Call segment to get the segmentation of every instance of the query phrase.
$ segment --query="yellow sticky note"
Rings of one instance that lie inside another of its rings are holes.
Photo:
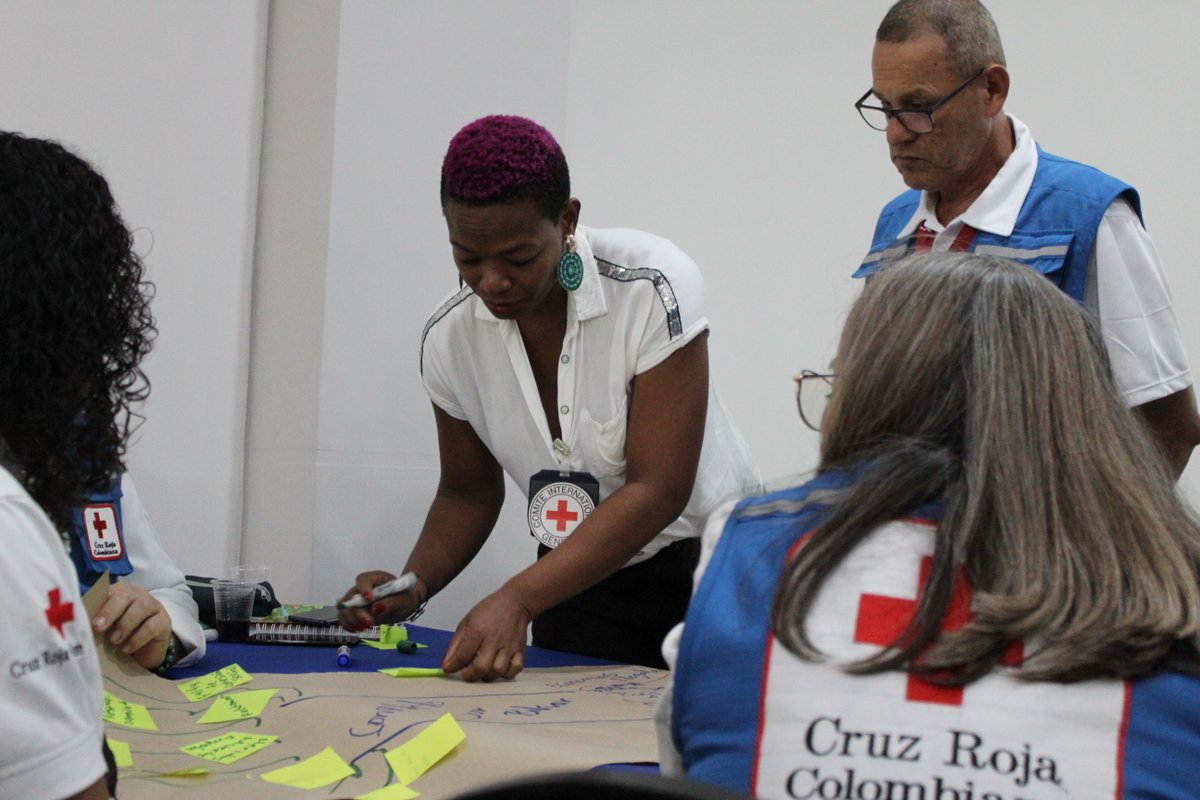
[[[103,719],[108,722],[133,728],[147,730],[157,730],[157,726],[154,722],[147,708],[143,705],[129,702],[117,697],[106,691],[103,702]]]
[[[196,702],[220,693],[234,687],[251,681],[252,677],[248,674],[237,663],[229,666],[177,686],[180,690],[189,700]]]
[[[348,764],[330,747],[326,747],[323,751],[299,763],[262,774],[261,778],[269,782],[303,788],[319,788],[333,783],[354,774],[354,769]]]
[[[355,800],[412,800],[419,797],[420,794],[401,784],[394,784],[356,797]]]
[[[393,677],[401,678],[408,677],[433,677],[442,676],[446,673],[440,668],[399,667],[397,668],[379,669],[378,671]]]
[[[203,724],[226,722],[256,717],[260,714],[270,698],[276,694],[277,689],[263,689],[237,692],[218,696],[206,712],[197,722]]]
[[[382,641],[368,640],[364,639],[359,641],[360,643],[372,648],[382,650],[392,650],[396,647],[394,643],[386,643]]]
[[[373,640],[364,639],[360,642],[376,649],[387,650],[394,649],[396,644],[401,641],[407,641],[407,630],[405,625],[394,625],[382,624],[378,627],[380,632],[378,640]]]
[[[392,625],[384,624],[380,626],[380,641],[383,643],[394,645],[398,642],[407,640],[407,629],[405,625]]]
[[[277,740],[278,736],[230,732],[220,736],[180,747],[181,752],[225,765],[231,764],[256,752]]]
[[[117,767],[121,767],[128,768],[133,766],[133,762],[130,745],[128,743],[106,737],[107,744],[114,757],[115,761]]]
[[[465,739],[465,733],[451,715],[447,713],[409,741],[386,754],[386,759],[401,784],[409,784],[427,771],[456,747]]]

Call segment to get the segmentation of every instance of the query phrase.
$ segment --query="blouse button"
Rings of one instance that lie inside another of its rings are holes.
[[[570,360],[570,356],[567,354],[562,354],[559,361],[563,364],[567,364]]]
[[[563,404],[560,408],[560,413],[566,416],[569,412],[569,406]]]

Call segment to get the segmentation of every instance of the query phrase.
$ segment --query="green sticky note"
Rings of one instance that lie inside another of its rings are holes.
[[[326,747],[323,751],[299,763],[262,774],[261,778],[269,782],[307,789],[323,787],[354,774],[354,769],[348,764],[330,747]]]
[[[118,767],[128,768],[133,766],[133,762],[130,745],[128,743],[106,737],[107,744],[114,757],[117,768]]]
[[[190,755],[219,763],[223,765],[229,765],[258,751],[277,740],[278,736],[230,732],[220,736],[180,747],[181,751]]]
[[[386,759],[393,770],[399,782],[407,785],[421,776],[462,742],[465,738],[465,733],[451,715],[447,713],[405,744],[387,753]]]
[[[147,708],[143,705],[129,702],[117,697],[106,691],[103,702],[103,719],[108,722],[133,728],[145,730],[157,730],[157,726],[154,722]]]
[[[237,692],[218,696],[206,712],[197,722],[203,724],[226,722],[256,717],[260,714],[270,698],[276,694],[277,689],[263,689]]]
[[[375,649],[384,650],[392,650],[395,648],[395,644],[389,644],[382,641],[361,639],[359,643]]]
[[[394,784],[356,797],[355,800],[412,800],[420,796],[420,794],[401,784]]]
[[[410,677],[433,677],[442,676],[446,673],[440,668],[399,667],[397,668],[379,669],[378,671],[393,677],[401,678]]]
[[[379,627],[379,636],[378,640],[373,640],[362,639],[360,642],[376,649],[387,650],[394,649],[397,642],[407,641],[407,630],[405,624],[397,625],[381,624]]]
[[[189,700],[196,702],[220,693],[234,687],[251,681],[252,677],[248,674],[236,663],[229,666],[182,684],[178,684],[178,688]]]

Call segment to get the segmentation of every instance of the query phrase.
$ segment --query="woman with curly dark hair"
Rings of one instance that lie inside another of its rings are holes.
[[[66,553],[72,510],[89,493],[104,490],[121,470],[135,403],[145,398],[149,386],[138,364],[149,350],[155,329],[148,305],[152,292],[105,180],[85,162],[56,143],[0,132],[0,328],[3,332],[0,387],[0,604],[6,611],[5,635],[0,638],[0,663],[6,664],[0,686],[0,796],[29,798],[108,797],[102,754],[101,681],[93,642],[74,569]]]

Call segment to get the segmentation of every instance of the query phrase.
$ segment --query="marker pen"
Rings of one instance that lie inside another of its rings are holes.
[[[400,593],[416,585],[417,578],[413,572],[407,572],[399,577],[375,586],[371,591],[372,601],[376,601],[385,597]],[[367,606],[367,600],[361,595],[357,593],[350,598],[343,602],[338,603],[338,607],[343,609]]]
[[[342,668],[349,667],[351,663],[350,649],[349,645],[343,645],[338,648],[337,655],[337,665]]]

